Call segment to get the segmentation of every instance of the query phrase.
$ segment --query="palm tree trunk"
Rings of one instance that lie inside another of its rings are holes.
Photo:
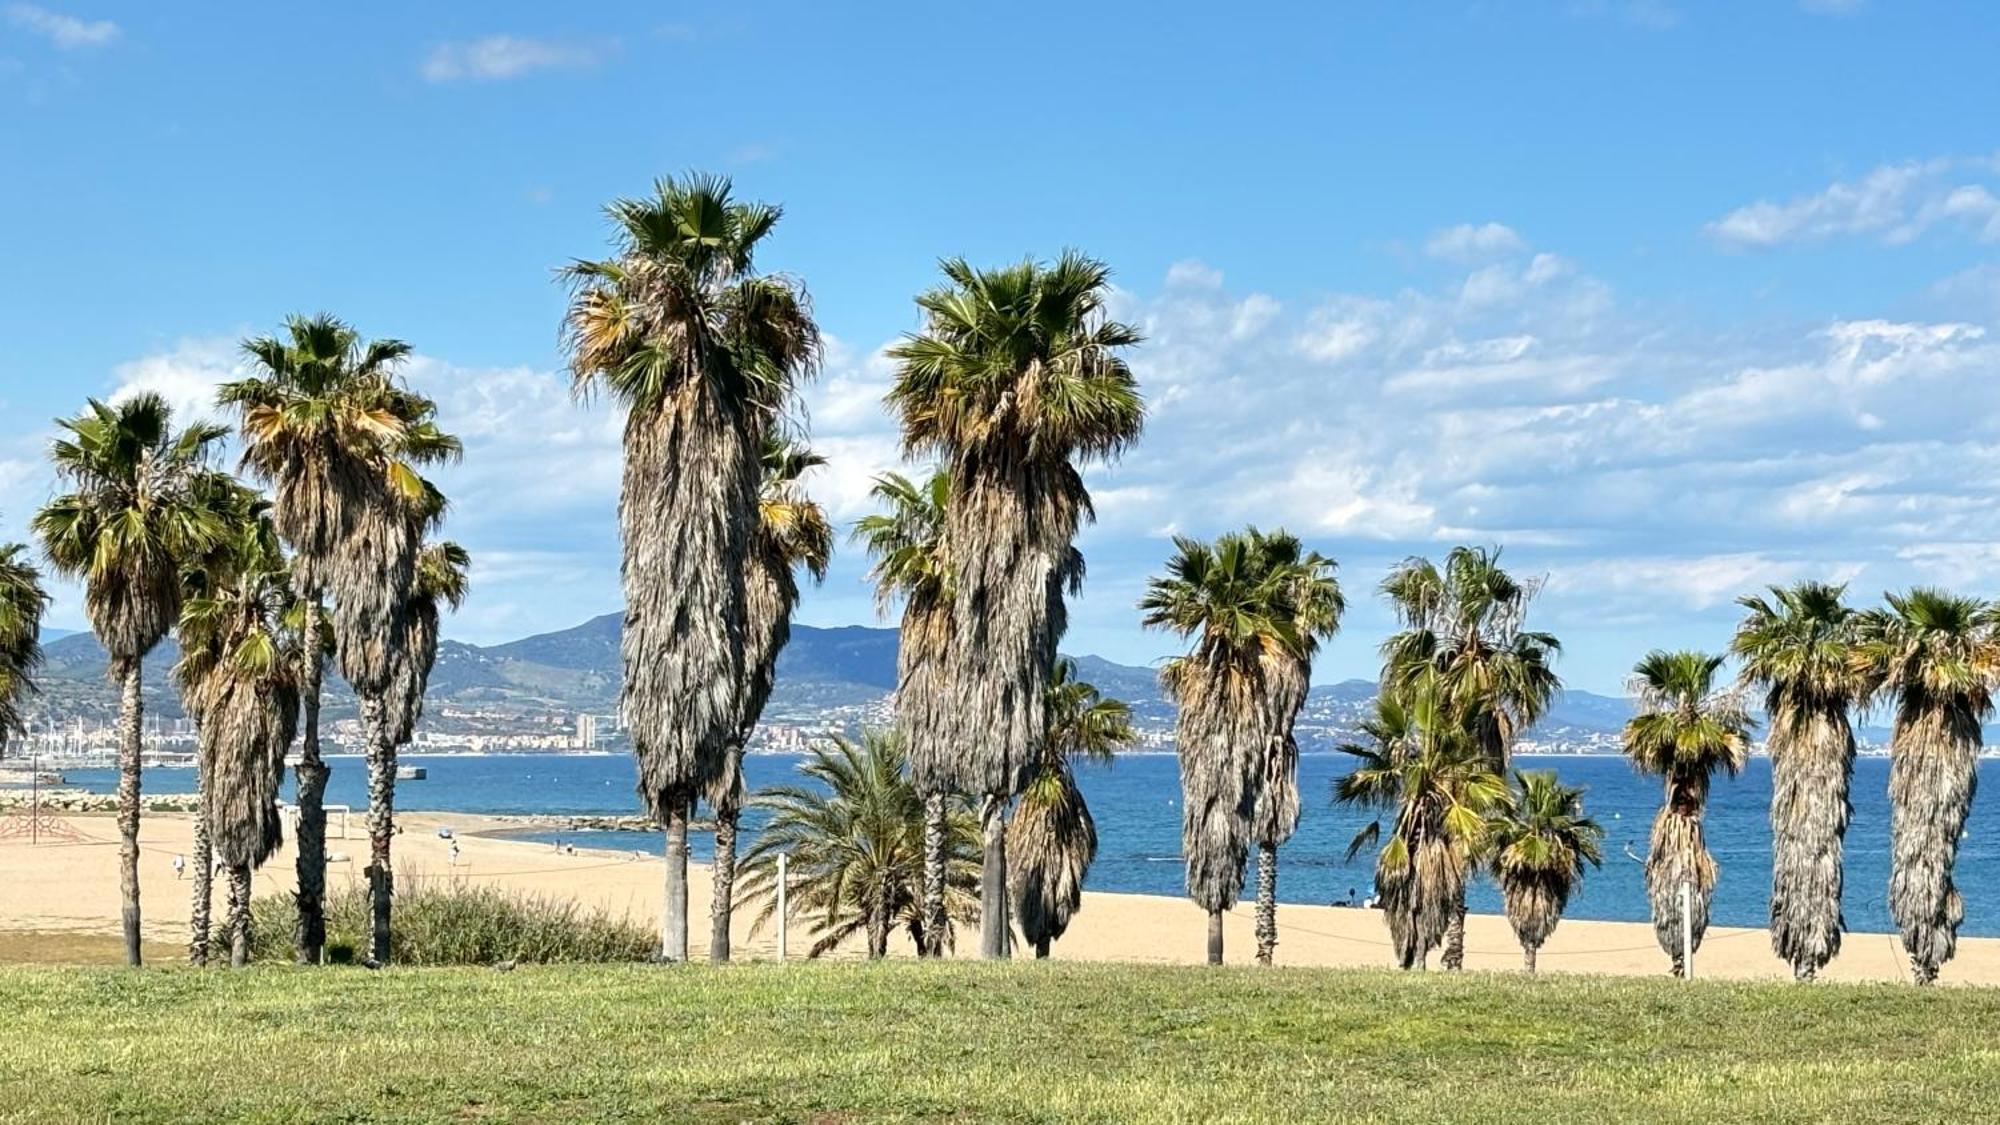
[[[212,915],[212,848],[205,807],[204,790],[206,782],[197,772],[197,810],[194,821],[194,840],[190,850],[193,876],[189,957],[191,966],[200,967],[207,965],[210,948]]]
[[[1005,799],[989,796],[982,807],[982,825],[984,836],[981,900],[981,956],[985,959],[1007,959],[1010,955],[1010,934],[1005,845]]]
[[[1037,939],[1035,946],[1035,959],[1048,959],[1051,949],[1052,939],[1045,934]]]
[[[886,957],[891,918],[891,889],[886,880],[878,884],[870,912],[868,928],[869,956],[872,961]]]
[[[711,937],[710,960],[714,962],[729,962],[731,953],[731,928],[734,882],[736,867],[736,843],[740,810],[730,808],[716,811],[716,819],[711,917]]]
[[[667,799],[668,812],[665,833],[665,866],[661,958],[665,962],[685,962],[688,958],[688,804],[684,797],[675,796]]]
[[[1445,950],[1441,960],[1442,967],[1449,972],[1463,969],[1466,920],[1467,912],[1464,888],[1461,884],[1451,908],[1451,917],[1446,931]]]
[[[297,907],[296,956],[299,964],[316,965],[321,963],[325,941],[326,823],[324,797],[330,771],[320,755],[319,725],[324,659],[321,649],[321,606],[317,596],[305,602],[300,758],[295,766],[297,810],[296,837]]]
[[[948,861],[946,846],[947,836],[947,803],[945,794],[941,790],[925,797],[923,912],[923,943],[919,955],[936,959],[943,956],[948,922],[946,904]]]
[[[1211,965],[1221,965],[1223,961],[1224,946],[1223,935],[1223,913],[1220,909],[1209,912],[1207,942],[1207,963]]]
[[[122,902],[121,921],[127,964],[135,968],[142,964],[140,890],[138,866],[141,783],[141,727],[143,715],[141,660],[137,657],[126,657],[121,668],[122,694],[119,727],[119,767],[117,824],[120,834],[120,869]]]
[[[1260,844],[1258,856],[1256,920],[1257,942],[1257,963],[1264,966],[1272,965],[1277,939],[1277,927],[1275,915],[1278,866],[1277,847],[1269,844]]]
[[[237,865],[229,869],[229,916],[227,927],[231,940],[231,968],[242,968],[249,962],[251,938],[251,868],[247,865]]]
[[[1525,970],[1531,975],[1537,973],[1537,960],[1538,948],[1533,945],[1524,944],[1523,949]]]
[[[369,799],[368,825],[370,838],[370,863],[366,871],[369,883],[371,908],[371,935],[370,958],[379,965],[389,964],[391,954],[391,921],[393,902],[392,848],[394,832],[395,747],[387,744],[386,720],[381,700],[363,700],[363,724],[366,738]]]

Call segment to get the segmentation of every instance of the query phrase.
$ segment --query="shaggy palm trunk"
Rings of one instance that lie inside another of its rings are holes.
[[[203,793],[207,783],[202,773],[197,771],[197,810],[194,820],[194,837],[191,849],[191,862],[193,874],[189,955],[190,964],[201,968],[208,963],[212,924],[212,885],[213,855]]]
[[[1523,944],[1523,950],[1524,968],[1531,975],[1537,973],[1537,959],[1538,947],[1531,944]]]
[[[120,837],[121,921],[127,964],[135,968],[142,965],[140,891],[138,866],[140,849],[138,839],[141,791],[141,726],[143,715],[141,660],[137,657],[126,657],[118,669],[123,684],[119,725],[119,768],[117,821]]]
[[[1982,739],[1979,719],[1964,707],[1933,706],[1919,709],[1906,706],[1893,735],[1890,792],[1892,811],[1892,871],[1889,887],[1889,905],[1911,965],[1914,982],[1923,986],[1935,982],[1940,969],[1955,953],[1956,932],[1964,917],[1964,903],[1953,881],[1953,866],[1977,783],[1976,761]]]
[[[736,848],[740,811],[732,806],[716,811],[716,819],[711,917],[711,937],[710,960],[717,963],[730,961],[733,888],[736,870]]]
[[[248,963],[252,939],[251,918],[251,868],[247,865],[239,865],[229,868],[229,913],[226,932],[230,935],[230,959],[232,968],[242,968]]]
[[[1278,870],[1278,855],[1276,846],[1261,844],[1258,852],[1256,918],[1257,952],[1257,964],[1268,966],[1272,964],[1277,940],[1276,907],[1276,894]]]
[[[918,951],[922,957],[941,958],[944,953],[948,922],[946,900],[948,869],[947,840],[947,802],[943,792],[933,792],[925,798],[922,948]]]
[[[1849,791],[1856,744],[1844,708],[1802,715],[1774,717],[1771,740],[1773,794],[1770,814],[1773,834],[1773,878],[1770,908],[1772,951],[1792,966],[1796,980],[1809,981],[1838,954],[1842,939],[1843,839],[1852,812]]]
[[[893,887],[886,879],[876,887],[869,913],[868,928],[869,956],[872,961],[886,958],[889,935],[893,919]]]
[[[1207,964],[1220,966],[1223,962],[1224,950],[1223,925],[1224,911],[1214,910],[1208,914],[1208,923],[1206,954]]]
[[[688,958],[688,805],[686,798],[673,798],[666,801],[664,894],[662,922],[661,961],[671,963],[685,962]]]
[[[391,921],[393,905],[392,847],[394,834],[394,797],[396,758],[394,745],[385,745],[383,705],[379,700],[364,700],[362,707],[367,753],[369,801],[368,824],[370,843],[370,862],[366,870],[370,890],[371,928],[370,957],[377,964],[388,965],[391,955]]]
[[[1005,844],[1006,828],[1005,814],[1006,802],[1003,798],[987,797],[982,809],[983,851],[981,897],[981,957],[988,960],[1007,959],[1010,955],[1011,929],[1008,916],[1009,902]]]
[[[1668,780],[1668,801],[1655,818],[1645,876],[1657,941],[1670,958],[1673,976],[1684,977],[1688,969],[1682,953],[1699,951],[1709,919],[1710,902],[1717,877],[1716,864],[1704,845],[1703,817],[1708,788],[1707,776]],[[1688,912],[1682,913],[1682,887],[1689,888]]]
[[[1467,909],[1465,899],[1465,888],[1462,882],[1451,905],[1451,913],[1444,940],[1444,952],[1441,959],[1441,966],[1448,971],[1456,971],[1463,968]]]
[[[1525,968],[1531,973],[1535,972],[1538,950],[1558,924],[1569,894],[1566,876],[1556,873],[1540,876],[1517,874],[1502,876],[1502,884],[1505,912],[1523,950]]]
[[[316,966],[321,962],[325,943],[326,822],[324,798],[330,771],[320,755],[319,720],[324,662],[321,650],[320,603],[316,596],[304,602],[303,647],[301,694],[302,723],[299,759],[295,767],[297,810],[296,834],[297,928],[294,937],[298,963]]]

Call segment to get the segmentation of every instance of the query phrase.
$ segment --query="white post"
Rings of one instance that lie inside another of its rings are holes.
[[[788,911],[787,896],[787,853],[780,852],[777,859],[777,960],[782,963],[786,956]]]
[[[1694,980],[1694,969],[1692,931],[1692,884],[1684,880],[1680,887],[1680,901],[1682,920],[1682,959],[1684,980]]]

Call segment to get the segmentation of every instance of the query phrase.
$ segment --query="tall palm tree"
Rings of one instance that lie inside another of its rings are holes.
[[[878,477],[870,494],[889,510],[860,518],[853,532],[874,562],[868,576],[875,585],[878,611],[885,612],[898,596],[904,601],[898,644],[897,730],[912,757],[936,762],[945,756],[936,731],[924,724],[936,721],[939,711],[927,701],[936,690],[935,674],[951,641],[951,593],[944,547],[946,516],[951,490],[949,471],[940,468],[918,483],[893,472]],[[922,900],[924,942],[919,949],[920,957],[941,957],[949,925],[945,899],[948,791],[920,776],[918,783],[925,800],[925,860]]]
[[[1773,951],[1792,966],[1796,980],[1808,981],[1839,952],[1842,934],[1843,839],[1852,811],[1849,790],[1856,747],[1850,716],[1863,686],[1854,666],[1855,613],[1842,602],[1845,586],[1803,581],[1789,588],[1771,587],[1769,600],[1755,596],[1738,599],[1747,612],[1732,641],[1732,651],[1741,661],[1744,684],[1764,691],[1772,772],[1773,879],[1770,906]]]
[[[1039,958],[1047,958],[1052,942],[1060,938],[1080,906],[1084,879],[1097,851],[1097,829],[1072,771],[1075,759],[1108,764],[1116,752],[1137,742],[1128,704],[1102,696],[1094,684],[1078,679],[1075,662],[1065,659],[1058,662],[1048,695],[1049,714],[1044,753],[1035,777],[1024,791],[1008,829],[1009,870],[1015,915],[1023,936]]]
[[[677,962],[687,957],[687,822],[691,803],[721,778],[742,723],[748,623],[745,584],[756,537],[761,444],[796,381],[817,368],[821,341],[801,288],[789,279],[756,273],[753,255],[781,217],[779,207],[734,201],[727,179],[693,175],[659,180],[651,197],[616,200],[607,210],[615,226],[615,257],[569,267],[573,295],[565,327],[571,370],[578,393],[608,392],[627,409],[620,514],[626,611],[621,645],[624,670],[621,707],[640,767],[640,797],[666,831],[662,957]]]
[[[927,922],[921,904],[924,820],[923,800],[912,783],[898,738],[866,731],[858,742],[837,738],[814,745],[799,770],[816,785],[781,785],[758,791],[749,804],[768,811],[771,818],[745,856],[742,887],[746,903],[763,902],[753,928],[763,927],[776,911],[777,857],[788,856],[788,912],[810,918],[816,939],[808,955],[819,958],[856,933],[865,933],[869,957],[885,957],[890,936],[899,925],[921,949]],[[968,918],[976,907],[978,828],[962,801],[955,802],[947,821],[947,900],[952,917]]]
[[[934,737],[910,746],[915,773],[926,793],[943,789],[983,797],[982,955],[993,959],[1009,955],[1004,806],[1030,779],[1045,736],[1045,699],[1066,621],[1064,590],[1081,579],[1072,544],[1081,523],[1093,514],[1077,463],[1113,459],[1139,436],[1144,409],[1122,350],[1139,342],[1139,333],[1105,315],[1110,271],[1100,263],[1070,251],[1051,264],[1031,262],[982,271],[957,258],[940,263],[947,282],[917,297],[925,328],[889,350],[899,367],[888,400],[901,418],[905,452],[937,456],[951,473],[945,542],[951,576],[951,643],[942,648],[931,690],[898,705],[920,710],[915,726]]]
[[[1444,943],[1461,911],[1469,870],[1487,846],[1494,813],[1508,801],[1508,791],[1475,731],[1465,727],[1435,678],[1421,678],[1377,698],[1374,715],[1361,724],[1368,743],[1344,743],[1339,749],[1359,759],[1355,768],[1335,783],[1336,801],[1394,812],[1377,861],[1376,886],[1399,966],[1405,970],[1423,967],[1431,950]],[[1349,844],[1348,859],[1382,839],[1383,829],[1379,819],[1364,827]]]
[[[1191,652],[1167,661],[1160,674],[1162,687],[1178,706],[1177,741],[1183,797],[1183,847],[1189,896],[1209,914],[1208,960],[1222,963],[1222,915],[1236,904],[1266,776],[1285,772],[1268,761],[1286,753],[1291,721],[1302,701],[1315,632],[1330,632],[1337,620],[1337,588],[1330,590],[1335,606],[1308,607],[1300,595],[1322,590],[1324,559],[1302,568],[1299,542],[1283,532],[1267,534],[1252,528],[1207,543],[1179,536],[1165,576],[1152,578],[1139,605],[1145,624],[1196,639]],[[1277,810],[1267,809],[1268,819],[1278,820]]]
[[[66,435],[52,442],[51,457],[60,480],[72,490],[51,499],[33,518],[33,528],[54,571],[85,583],[85,612],[110,657],[109,674],[121,687],[118,790],[123,934],[129,965],[141,964],[140,898],[138,877],[143,657],[171,630],[182,605],[182,568],[222,537],[223,527],[202,493],[216,474],[210,463],[213,447],[227,431],[201,422],[176,431],[168,404],[149,392],[110,406],[93,399],[79,417],[58,421]]]
[[[197,873],[218,860],[229,873],[229,913],[226,927],[234,967],[246,964],[251,946],[250,915],[251,873],[279,847],[283,831],[277,800],[286,756],[298,726],[300,673],[297,633],[290,627],[294,599],[290,571],[260,500],[232,526],[222,549],[215,551],[182,609],[178,627],[182,652],[173,672],[199,733],[200,823],[205,827],[213,856],[197,854]],[[197,923],[196,963],[206,961],[204,925]],[[206,889],[197,889],[197,914],[207,914]]]
[[[1624,727],[1625,750],[1639,768],[1665,779],[1665,800],[1653,824],[1645,874],[1657,940],[1671,958],[1675,977],[1687,972],[1682,950],[1697,951],[1705,935],[1718,869],[1705,844],[1703,822],[1713,772],[1719,768],[1736,775],[1748,758],[1751,721],[1738,692],[1717,689],[1716,677],[1725,657],[1691,651],[1669,652],[1655,650],[1636,664],[1631,682],[1640,710]]]
[[[1541,583],[1517,579],[1499,565],[1499,551],[1461,545],[1448,553],[1442,568],[1424,558],[1411,558],[1395,569],[1382,585],[1404,628],[1384,643],[1384,691],[1399,691],[1418,678],[1436,677],[1445,704],[1479,740],[1493,772],[1505,776],[1514,739],[1546,713],[1561,685],[1550,664],[1561,650],[1554,635],[1526,629],[1526,615]],[[1456,905],[1442,962],[1449,970],[1463,966],[1464,901]]]
[[[1929,985],[1955,953],[1956,932],[1964,917],[1963,901],[1953,881],[1953,867],[1977,784],[1976,761],[1982,745],[1982,723],[1994,712],[1990,686],[2000,671],[2000,606],[1930,588],[1887,595],[1888,606],[1859,615],[1854,661],[1862,676],[1864,698],[1895,701],[1891,746],[1892,869],[1888,897],[1917,985]]]
[[[833,532],[822,508],[806,494],[800,482],[806,472],[827,462],[801,443],[768,436],[763,449],[758,529],[746,579],[746,633],[745,670],[749,679],[742,691],[744,712],[739,733],[730,749],[726,771],[707,794],[716,818],[712,904],[711,961],[729,961],[737,835],[743,799],[742,763],[745,745],[760,718],[774,686],[778,658],[789,639],[791,618],[801,594],[794,570],[803,566],[816,582],[824,581],[833,548]]]
[[[253,374],[222,386],[218,401],[237,410],[244,467],[271,488],[275,526],[294,553],[294,585],[300,599],[302,738],[295,769],[297,807],[297,956],[302,964],[319,964],[325,944],[324,900],[326,867],[324,795],[330,772],[319,747],[319,716],[328,639],[327,606],[337,572],[346,570],[355,581],[370,576],[369,560],[356,560],[352,542],[369,500],[386,490],[413,500],[422,492],[416,467],[458,454],[456,442],[438,430],[421,398],[407,394],[398,383],[398,371],[412,349],[399,339],[365,341],[355,329],[330,315],[289,317],[283,335],[246,339],[242,348]],[[373,686],[381,691],[387,670],[377,668]]]
[[[1527,972],[1535,973],[1538,950],[1555,929],[1572,893],[1584,877],[1586,865],[1601,866],[1604,828],[1583,813],[1583,789],[1561,785],[1554,771],[1516,771],[1511,803],[1495,817],[1488,842],[1493,872],[1501,887],[1506,913],[1521,945]]]
[[[0,755],[4,755],[7,744],[25,732],[23,706],[36,690],[33,676],[42,659],[39,637],[41,620],[49,599],[41,584],[39,574],[24,556],[26,548],[18,544],[0,544]]]

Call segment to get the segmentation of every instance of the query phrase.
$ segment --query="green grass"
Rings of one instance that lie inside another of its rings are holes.
[[[618,915],[586,909],[572,900],[513,893],[499,888],[413,879],[396,888],[391,960],[403,966],[489,965],[505,959],[525,963],[586,962],[635,962],[649,960],[658,950],[657,931]],[[347,963],[365,959],[371,918],[368,888],[357,885],[330,894],[325,902],[329,959]],[[290,957],[297,916],[295,899],[287,893],[254,899],[252,931],[256,959],[282,962]]]
[[[238,972],[0,969],[0,1118],[51,1119],[876,1121],[881,1120],[1332,1120],[1869,1122],[1990,1119],[2000,1108],[2000,990],[1744,985],[1566,977],[1399,975],[1384,972],[901,963],[526,967],[509,974],[480,969],[306,970],[277,966]]]

